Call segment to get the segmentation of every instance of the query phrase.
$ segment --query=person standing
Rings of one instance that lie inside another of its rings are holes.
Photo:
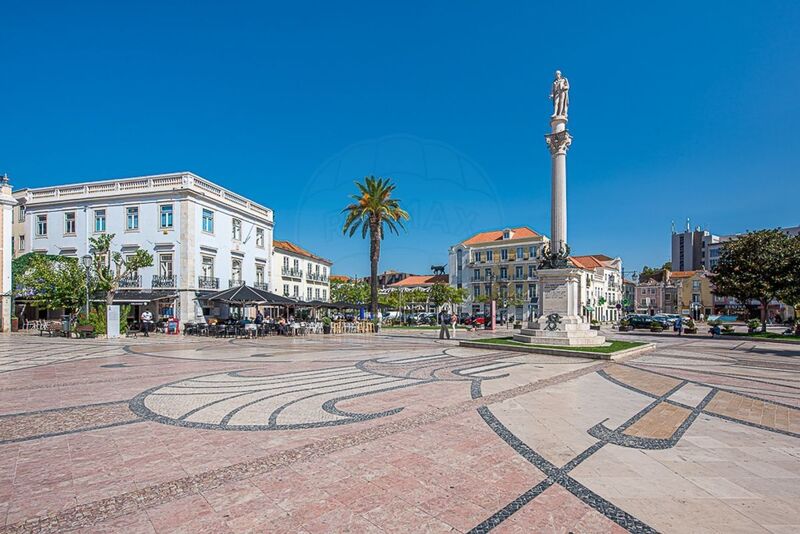
[[[439,339],[450,339],[451,337],[449,327],[450,329],[451,316],[446,308],[439,313],[438,322],[440,326]]]
[[[149,331],[151,327],[153,320],[153,314],[149,310],[145,310],[141,315],[141,319],[142,325],[144,332],[144,337],[149,337]]]
[[[674,329],[678,334],[678,336],[681,336],[683,327],[682,317],[678,317],[675,322],[674,325]]]

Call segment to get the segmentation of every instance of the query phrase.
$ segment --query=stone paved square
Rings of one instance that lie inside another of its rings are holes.
[[[615,362],[460,347],[457,341],[437,340],[433,331],[392,330],[381,334],[225,340],[171,336],[115,340],[49,339],[22,333],[0,338],[0,510],[4,519],[2,532],[300,532],[797,532],[800,528],[800,392],[798,388],[800,345],[688,337],[636,335],[636,340],[657,342],[656,351]],[[484,333],[463,333],[460,337],[483,338]]]

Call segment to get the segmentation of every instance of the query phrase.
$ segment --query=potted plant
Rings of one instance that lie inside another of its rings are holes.
[[[753,333],[761,329],[761,323],[760,321],[756,319],[751,319],[753,320],[748,321],[747,325],[748,329],[748,333],[752,334]]]
[[[11,320],[11,331],[16,333],[19,329],[19,321],[18,317],[12,315]]]
[[[733,334],[735,330],[733,326],[728,324],[724,324],[723,327],[722,333],[725,334]]]
[[[323,334],[330,334],[331,332],[331,321],[330,317],[326,316],[322,318],[323,332]]]
[[[600,323],[598,320],[594,319],[592,321],[591,319],[590,328],[593,330],[600,330]]]
[[[652,321],[650,327],[650,331],[653,332],[662,332],[663,330],[663,325],[660,323],[656,321]]]
[[[696,324],[694,320],[690,318],[687,318],[684,322],[684,333],[689,334],[696,334],[697,332],[697,328]]]
[[[620,332],[625,332],[633,330],[632,326],[631,328],[630,320],[626,319],[622,319],[619,324],[619,328],[618,328]]]

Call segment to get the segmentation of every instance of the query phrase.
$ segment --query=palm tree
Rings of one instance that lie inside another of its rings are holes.
[[[368,232],[370,237],[370,261],[371,265],[370,288],[370,308],[373,318],[377,317],[378,309],[378,266],[381,242],[385,234],[385,228],[398,235],[398,227],[405,229],[402,220],[409,220],[409,214],[399,206],[400,201],[390,197],[396,186],[392,184],[390,178],[377,178],[373,176],[367,176],[363,183],[355,182],[360,194],[350,195],[355,202],[349,205],[341,212],[347,214],[343,227],[343,234],[348,234],[351,238],[360,227],[362,238],[366,238]]]

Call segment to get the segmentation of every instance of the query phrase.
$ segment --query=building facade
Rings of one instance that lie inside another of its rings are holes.
[[[677,313],[691,316],[695,319],[699,319],[701,315],[707,317],[713,313],[714,299],[711,282],[707,272],[702,270],[694,271],[678,271],[670,273],[670,279],[676,288],[677,300]]]
[[[448,277],[451,285],[467,289],[467,300],[460,306],[459,313],[478,313],[487,310],[486,302],[493,300],[498,301],[498,313],[522,321],[536,318],[538,270],[541,247],[550,240],[526,226],[478,233],[449,248]]]
[[[622,275],[622,259],[599,254],[572,257],[570,259],[574,266],[582,270],[579,294],[579,299],[584,318],[588,321],[611,322],[618,321],[622,315],[623,288]]]
[[[159,317],[175,316],[182,322],[199,320],[209,311],[203,300],[204,295],[242,283],[268,285],[272,273],[273,211],[190,172],[182,172],[41,188],[20,189],[13,193],[18,205],[14,213],[13,237],[15,256],[32,252],[79,257],[91,252],[90,238],[105,234],[115,234],[111,249],[126,255],[142,248],[153,255],[155,265],[141,270],[122,283],[115,302],[133,304],[135,317],[146,307]]]
[[[283,240],[274,240],[273,244],[272,263],[272,287],[274,292],[284,296],[307,301],[315,300],[328,301],[330,297],[330,269],[332,265],[331,261],[316,255],[291,242]]]

